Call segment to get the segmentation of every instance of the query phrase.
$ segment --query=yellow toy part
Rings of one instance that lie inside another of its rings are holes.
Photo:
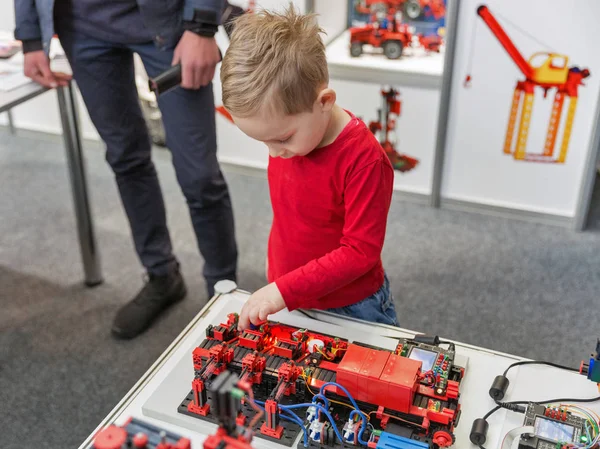
[[[531,80],[537,83],[544,84],[564,84],[567,79],[569,70],[568,65],[568,56],[554,53],[542,52],[535,52],[528,61],[533,71]],[[539,65],[534,65],[534,60],[539,60],[542,58],[546,59]]]

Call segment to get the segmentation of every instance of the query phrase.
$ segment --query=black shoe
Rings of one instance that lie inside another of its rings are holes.
[[[119,338],[126,339],[130,339],[135,337],[147,329],[162,312],[172,305],[178,302],[184,298],[187,292],[183,278],[180,273],[177,271],[173,273],[165,276],[156,276],[150,275],[148,281],[132,301],[129,302],[118,311],[113,323],[112,330],[113,335]]]

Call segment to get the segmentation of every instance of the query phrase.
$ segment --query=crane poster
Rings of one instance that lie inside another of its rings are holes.
[[[594,50],[590,43],[598,41],[593,18],[600,17],[600,1],[580,0],[577,8],[565,8],[562,0],[531,1],[507,0],[463,0],[460,5],[456,27],[457,39],[454,61],[448,137],[446,141],[442,193],[445,198],[469,202],[477,202],[492,206],[569,217],[574,216],[588,159],[597,148],[592,148],[596,131],[600,84],[600,52]]]
[[[569,57],[555,52],[540,51],[533,54],[527,61],[495,16],[486,5],[481,5],[476,9],[477,14],[483,21],[522,73],[525,78],[517,80],[512,99],[503,149],[503,153],[513,155],[514,159],[535,162],[565,163],[577,105],[579,86],[583,86],[583,80],[591,75],[589,69],[576,66],[569,66]],[[545,99],[550,91],[554,91],[554,98],[547,127],[547,132],[542,152],[528,152],[527,147],[530,124],[533,114],[534,97],[536,90],[541,90]],[[565,122],[559,151],[555,153],[557,137],[561,122]],[[469,87],[472,80],[468,73],[465,79],[465,87]],[[568,103],[565,117],[563,117],[565,99]],[[518,120],[518,133],[515,132]],[[472,60],[467,64],[472,67]]]

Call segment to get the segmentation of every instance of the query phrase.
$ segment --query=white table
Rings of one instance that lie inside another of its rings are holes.
[[[246,292],[237,290],[231,293],[215,296],[190,323],[82,445],[80,449],[88,448],[97,430],[112,423],[122,424],[131,416],[139,418],[168,430],[190,438],[194,449],[201,449],[204,438],[215,430],[215,426],[200,420],[183,415],[177,417],[179,424],[150,416],[156,408],[157,400],[165,401],[165,410],[174,410],[189,391],[193,372],[191,357],[192,350],[205,338],[206,325],[219,323],[231,312],[238,311],[248,297]],[[522,358],[456,342],[457,357],[468,358],[466,375],[461,385],[462,416],[456,430],[456,448],[464,449],[473,447],[468,438],[473,421],[487,412],[494,405],[488,394],[492,380],[510,364]],[[583,376],[549,367],[535,366],[526,366],[513,368],[508,376],[511,381],[505,400],[541,400],[562,397],[592,397],[597,395],[597,387]],[[389,326],[379,325],[339,317],[326,312],[308,312],[318,321],[312,320],[298,312],[283,311],[273,316],[274,320],[333,334],[341,330],[356,330],[384,340],[388,337],[399,338],[414,337],[414,332]],[[521,426],[523,415],[500,410],[489,419],[490,428],[487,435],[486,449],[498,449],[502,439],[508,430]],[[185,364],[188,373],[169,397],[159,394],[171,380],[173,376],[182,378],[178,368]],[[258,449],[281,449],[279,445],[255,437],[252,446]],[[599,404],[587,405],[600,412]]]
[[[68,86],[56,89],[65,145],[77,224],[77,227],[86,285],[91,287],[103,283],[99,257],[99,253],[96,242],[89,198],[81,141],[77,111],[73,84],[69,82]],[[47,89],[33,82],[27,84],[9,91],[0,91],[0,113],[9,112],[12,108],[44,93]]]

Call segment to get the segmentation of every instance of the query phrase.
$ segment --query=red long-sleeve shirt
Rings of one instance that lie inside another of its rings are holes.
[[[289,158],[270,158],[268,170],[270,193],[274,217],[268,244],[269,282],[276,282],[288,309],[305,308],[327,309],[353,304],[373,294],[382,286],[384,278],[381,256],[393,187],[393,168],[379,143],[361,120],[354,116],[332,144],[314,150],[306,156]]]

